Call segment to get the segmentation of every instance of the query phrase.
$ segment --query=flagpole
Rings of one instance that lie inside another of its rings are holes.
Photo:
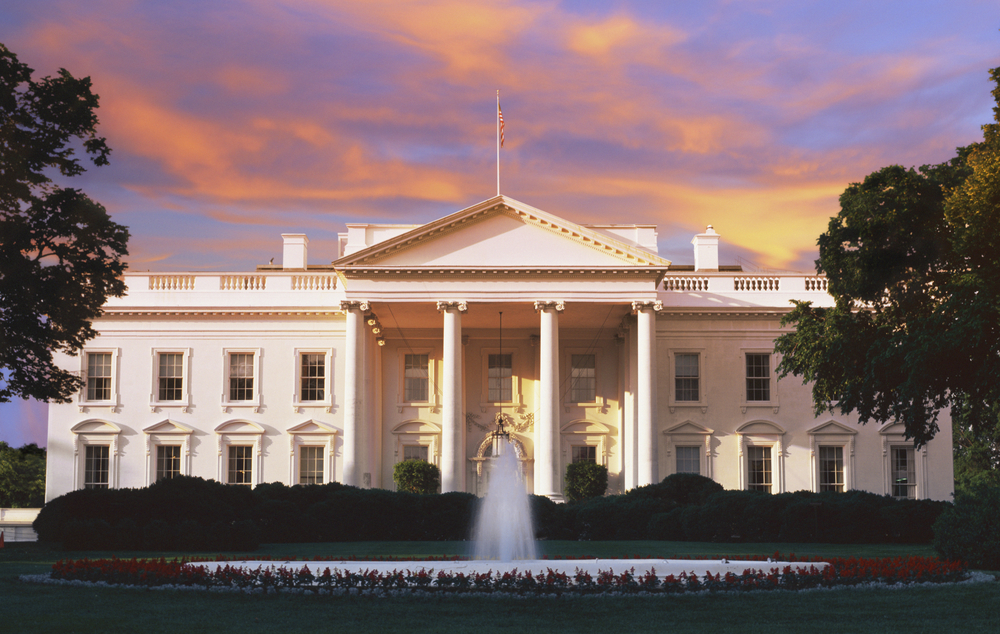
[[[500,115],[499,92],[499,88],[497,91],[497,107],[498,105],[496,140],[497,164],[497,196],[500,196]]]

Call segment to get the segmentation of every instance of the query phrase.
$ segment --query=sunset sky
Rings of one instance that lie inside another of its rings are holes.
[[[800,271],[812,270],[816,244],[846,185],[887,164],[910,166],[946,161],[957,147],[981,139],[980,125],[993,120],[988,69],[1000,65],[1000,5],[994,0],[821,2],[762,0],[681,2],[313,0],[8,0],[0,4],[0,40],[42,77],[64,67],[77,76],[90,76],[101,99],[99,129],[113,149],[111,163],[65,183],[85,190],[131,231],[129,265],[132,270],[247,270],[281,255],[281,232],[307,232],[312,263],[327,263],[336,257],[336,236],[347,222],[426,222],[491,197],[496,193],[495,135],[496,89],[501,91],[506,141],[502,154],[503,194],[577,222],[656,223],[661,254],[677,263],[692,263],[691,236],[711,223],[722,236],[722,262]],[[14,445],[45,442],[44,404],[0,404],[0,439]]]

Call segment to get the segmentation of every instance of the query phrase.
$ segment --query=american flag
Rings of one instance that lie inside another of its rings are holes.
[[[504,141],[504,122],[502,112],[498,102],[498,117],[499,121],[500,141],[500,146],[503,147]]]

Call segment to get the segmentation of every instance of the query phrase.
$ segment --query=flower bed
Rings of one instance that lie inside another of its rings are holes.
[[[923,557],[900,557],[883,559],[827,558],[829,566],[759,570],[747,569],[741,574],[697,574],[698,560],[691,560],[691,571],[659,578],[654,569],[637,573],[634,568],[618,573],[603,571],[595,575],[578,570],[571,574],[551,569],[544,573],[512,572],[465,573],[402,568],[388,572],[347,572],[328,567],[317,575],[306,566],[259,566],[255,568],[226,565],[212,571],[192,560],[87,559],[58,561],[53,567],[50,578],[148,587],[163,586],[181,586],[236,589],[241,591],[270,593],[291,590],[328,594],[424,591],[440,593],[503,593],[531,595],[635,593],[672,594],[697,591],[736,592],[759,590],[796,590],[876,583],[891,584],[926,582],[939,583],[960,581],[968,577],[968,571],[962,563]]]

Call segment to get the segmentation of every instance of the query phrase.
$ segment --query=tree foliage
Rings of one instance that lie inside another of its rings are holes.
[[[856,412],[862,422],[900,422],[919,446],[932,439],[938,430],[938,412],[961,401],[969,411],[968,420],[978,434],[990,404],[1000,400],[1000,186],[1000,105],[995,109],[997,123],[984,126],[984,141],[960,149],[951,161],[914,170],[892,165],[869,175],[862,183],[851,184],[840,197],[841,210],[819,239],[818,271],[827,275],[834,308],[816,308],[808,302],[797,302],[782,324],[795,324],[795,331],[777,338],[775,350],[783,356],[778,368],[781,377],[793,374],[811,382],[815,413],[838,409],[844,414]],[[993,94],[1000,104],[1000,68],[990,71],[998,86]]]
[[[126,289],[122,278],[126,265],[121,258],[127,254],[128,230],[112,221],[104,208],[79,190],[57,186],[50,176],[75,177],[85,170],[76,152],[82,149],[96,166],[107,164],[110,151],[104,138],[96,135],[98,96],[92,92],[90,78],[78,79],[62,68],[56,77],[32,78],[33,70],[19,61],[16,55],[0,43],[0,279],[0,403],[14,396],[64,402],[81,387],[81,378],[53,364],[52,352],[56,350],[74,353],[96,334],[89,323],[99,315],[107,296],[121,296]]]
[[[6,442],[0,441],[0,507],[15,508],[28,508],[41,507],[44,501],[45,481],[46,451],[34,444],[27,444],[18,449],[10,447]]]
[[[421,494],[432,494],[438,491],[440,484],[440,470],[436,465],[422,460],[415,460],[411,459],[395,464],[393,478],[398,491]]]
[[[571,502],[578,502],[597,497],[603,496],[607,489],[608,483],[608,471],[607,466],[585,461],[580,461],[567,464],[565,479],[565,492],[567,499]]]

